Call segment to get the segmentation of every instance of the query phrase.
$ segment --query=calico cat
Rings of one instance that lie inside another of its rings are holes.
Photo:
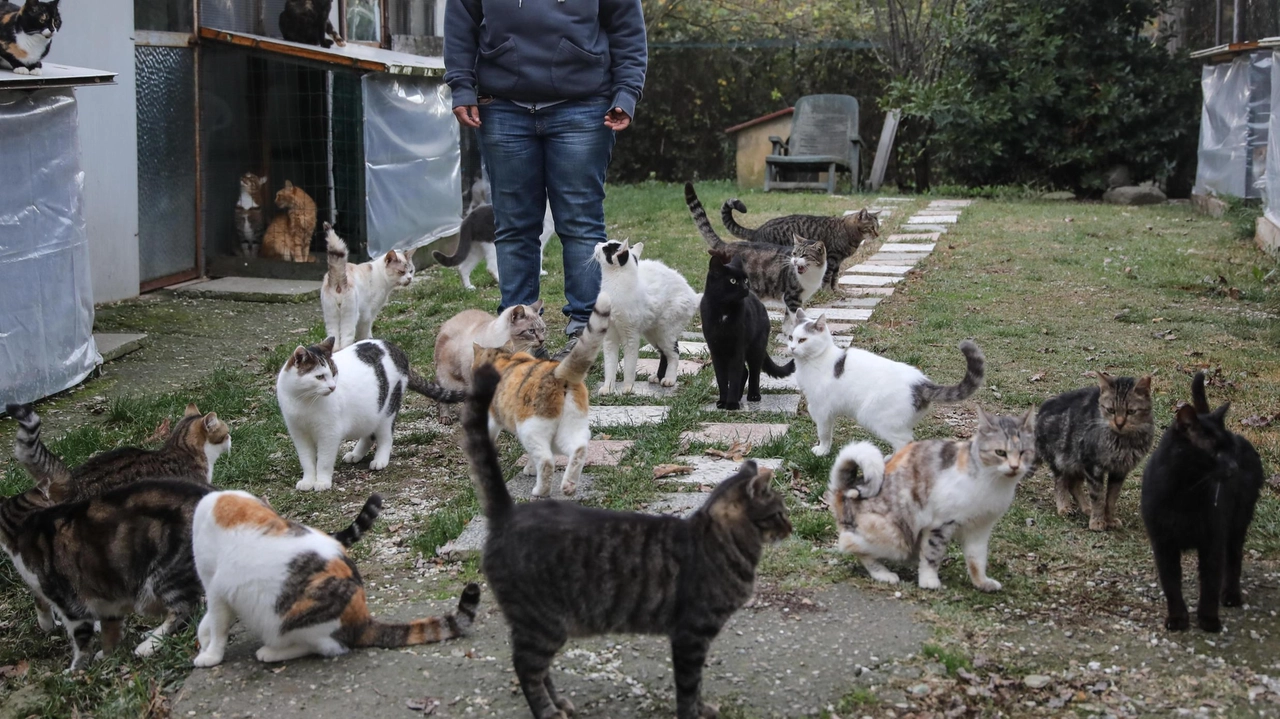
[[[414,275],[413,250],[403,252],[392,250],[367,262],[353,265],[348,263],[348,248],[329,223],[325,221],[328,267],[321,287],[321,300],[326,334],[336,338],[335,350],[341,350],[357,341],[372,338],[372,324],[396,288],[410,286]]]
[[[310,246],[316,223],[316,206],[314,201],[305,191],[286,180],[283,188],[276,193],[275,202],[277,208],[284,211],[273,218],[265,233],[259,256],[265,259],[276,259],[297,262],[311,262]]]
[[[709,647],[727,620],[752,596],[756,571],[765,544],[787,538],[792,531],[783,497],[772,489],[772,474],[748,459],[734,476],[723,480],[689,519],[587,508],[568,502],[540,502],[516,505],[507,490],[495,445],[486,431],[486,413],[501,378],[491,366],[479,366],[464,412],[464,449],[488,525],[482,563],[484,573],[510,627],[513,665],[532,714],[540,719],[564,719],[575,712],[569,698],[559,695],[548,672],[554,656],[569,638],[615,633],[663,634],[669,637],[673,653],[678,719],[716,717],[717,708],[704,703],[700,692],[702,671]]]
[[[1153,443],[1154,427],[1150,375],[1137,379],[1098,373],[1098,385],[1061,394],[1043,403],[1037,417],[1037,456],[1048,463],[1055,477],[1057,511],[1061,515],[1069,514],[1074,503],[1090,516],[1089,529],[1099,531],[1119,528],[1122,524],[1113,514],[1125,477],[1145,456]],[[1088,484],[1088,496],[1084,494],[1082,486]]]
[[[286,0],[284,9],[279,16],[279,27],[282,37],[286,40],[329,48],[335,43],[339,46],[345,46],[345,41],[333,26],[330,17],[333,0]]]
[[[458,243],[453,256],[448,256],[439,251],[433,251],[433,257],[441,266],[457,268],[465,289],[474,290],[470,278],[473,270],[483,260],[496,283],[499,279],[496,250],[494,243],[496,234],[496,224],[492,205],[485,204],[474,208],[463,220],[459,233]],[[540,243],[543,252],[555,229],[549,202],[544,215]],[[542,276],[547,274],[546,270],[541,270]]]
[[[925,589],[941,588],[937,571],[952,537],[958,533],[971,582],[982,591],[999,591],[1002,583],[986,575],[988,543],[993,527],[1011,506],[1017,485],[1035,461],[1033,412],[1029,410],[1020,417],[990,416],[978,408],[978,428],[972,440],[927,440],[911,443],[896,452],[886,464],[878,449],[869,442],[852,443],[841,450],[831,470],[829,489],[825,498],[832,508],[839,531],[838,546],[841,552],[857,555],[874,580],[896,584],[900,578],[882,564],[881,560],[905,561],[915,557],[919,564],[918,586]]]
[[[641,259],[644,243],[631,246],[625,241],[608,241],[596,244],[593,255],[602,272],[601,290],[609,294],[615,304],[603,348],[604,383],[598,392],[603,396],[613,392],[617,373],[619,348],[623,357],[623,380],[620,390],[623,394],[632,393],[641,338],[647,341],[660,352],[659,368],[648,380],[666,387],[675,386],[679,363],[678,339],[698,307],[698,297],[683,276],[660,261]]]
[[[197,502],[213,489],[206,484],[183,480],[150,479],[133,483],[84,500],[66,502],[56,483],[46,476],[39,479],[33,489],[0,502],[0,544],[40,602],[49,607],[67,631],[73,647],[72,670],[82,667],[89,657],[88,649],[96,621],[101,624],[103,653],[110,653],[121,639],[123,622],[130,614],[167,615],[163,623],[149,632],[134,651],[139,656],[151,656],[161,639],[184,624],[198,603],[202,592],[191,555],[191,522]]]
[[[261,662],[280,662],[312,654],[335,657],[357,647],[400,647],[441,641],[462,635],[474,620],[481,590],[475,583],[465,586],[455,614],[420,619],[404,624],[381,623],[369,614],[362,578],[340,541],[322,532],[281,517],[259,498],[240,490],[208,493],[196,508],[193,524],[193,546],[196,568],[206,593],[208,609],[197,630],[201,650],[194,660],[195,667],[211,667],[222,663],[230,628],[237,620],[264,643],[255,654]]]
[[[1181,553],[1193,549],[1197,551],[1200,594],[1196,613],[1199,626],[1206,632],[1221,632],[1219,606],[1240,607],[1243,601],[1240,584],[1245,540],[1265,477],[1260,457],[1248,439],[1229,430],[1224,424],[1229,402],[1211,412],[1204,391],[1204,373],[1197,373],[1192,383],[1192,405],[1181,405],[1144,470],[1141,492],[1141,515],[1152,546],[1161,586],[1167,601],[1166,630],[1183,631],[1189,627],[1188,609],[1182,593]]]
[[[513,353],[522,352],[533,354],[543,349],[548,331],[541,315],[543,301],[539,300],[532,305],[518,305],[507,308],[497,318],[480,310],[465,310],[444,323],[437,334],[434,353],[436,368],[436,381],[446,390],[465,390],[470,387],[476,346],[502,348]],[[438,403],[439,419],[443,424],[452,424],[453,417],[446,404]]]
[[[44,2],[37,0],[28,0],[20,7],[12,3],[0,1],[0,68],[12,70],[17,75],[40,75],[43,61],[51,49],[52,37],[63,25],[59,10],[59,0]]]
[[[490,408],[490,431],[494,442],[502,429],[515,434],[530,457],[524,473],[537,475],[532,493],[535,498],[550,495],[550,483],[555,471],[555,455],[559,453],[569,457],[560,487],[565,496],[573,495],[585,461],[590,435],[588,420],[588,393],[585,378],[599,351],[611,321],[611,297],[602,291],[598,296],[587,325],[579,340],[563,361],[539,360],[526,353],[476,346],[473,367],[492,363],[502,375],[496,399]]]
[[[407,388],[439,402],[458,402],[465,395],[461,392],[451,392],[425,380],[410,368],[408,359],[403,350],[388,342],[380,340],[364,340],[334,353],[334,338],[330,337],[317,346],[298,346],[277,375],[277,397],[286,426],[298,452],[303,476],[296,486],[298,490],[326,490],[331,488],[334,463],[343,441],[356,440],[356,447],[342,458],[346,463],[361,462],[376,441],[377,449],[369,468],[376,471],[387,467],[391,456],[393,427]]]
[[[716,408],[728,410],[739,410],[744,388],[749,401],[760,401],[759,375],[762,370],[770,376],[779,378],[789,376],[796,369],[794,360],[780,367],[768,354],[770,326],[766,309],[759,299],[751,292],[747,276],[742,266],[742,258],[712,251],[705,288],[700,304],[700,316],[715,374],[719,394]]]
[[[796,236],[787,247],[757,242],[725,243],[717,235],[711,225],[691,183],[685,183],[686,202],[700,234],[708,244],[710,251],[740,257],[743,268],[751,284],[752,290],[760,299],[781,303],[789,313],[794,314],[822,285],[822,274],[820,270],[827,263],[827,250],[821,242]]]
[[[832,290],[836,290],[841,264],[854,253],[867,237],[878,238],[880,226],[878,214],[864,209],[850,215],[834,217],[830,216],[791,215],[773,219],[754,229],[745,228],[738,224],[731,211],[748,212],[745,204],[735,198],[726,201],[722,207],[722,220],[727,230],[736,237],[753,242],[790,246],[796,237],[803,237],[821,242],[827,249],[827,266],[824,281]]]
[[[269,178],[249,172],[242,175],[239,181],[240,193],[235,209],[235,223],[239,240],[239,254],[243,257],[257,257],[265,226],[264,206]]]
[[[896,452],[914,440],[913,429],[933,403],[956,404],[973,395],[982,386],[986,359],[976,344],[967,340],[958,346],[966,361],[966,375],[957,385],[941,386],[932,382],[917,368],[856,348],[841,349],[835,346],[824,317],[810,318],[802,311],[796,315],[796,323],[788,335],[788,346],[796,364],[797,382],[806,399],[809,412],[816,424],[819,441],[811,450],[821,457],[829,453],[836,421],[840,416],[853,418],[864,428],[887,442]]]

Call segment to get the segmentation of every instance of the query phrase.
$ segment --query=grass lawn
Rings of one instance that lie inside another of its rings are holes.
[[[1228,221],[1205,218],[1185,206],[1123,208],[1094,204],[980,201],[966,210],[960,223],[855,333],[857,345],[919,366],[938,382],[954,382],[964,371],[958,340],[974,337],[988,356],[987,381],[977,400],[987,411],[1020,412],[1056,393],[1092,383],[1087,373],[1154,374],[1159,427],[1167,426],[1177,402],[1188,399],[1191,373],[1209,371],[1211,404],[1232,401],[1231,426],[1253,440],[1272,474],[1280,461],[1280,299],[1268,261]],[[1098,642],[1116,645],[1119,666],[1138,666],[1159,653],[1149,642],[1162,620],[1161,600],[1137,513],[1138,473],[1126,485],[1119,510],[1126,527],[1106,535],[1087,532],[1085,518],[1056,516],[1047,470],[1025,482],[992,541],[990,573],[1006,585],[1002,594],[983,595],[970,588],[957,549],[941,573],[944,589],[929,594],[913,588],[914,571],[903,572],[906,586],[875,585],[857,565],[829,553],[834,527],[820,501],[831,459],[813,457],[814,424],[802,412],[784,438],[754,450],[754,455],[786,458],[796,537],[768,552],[762,567],[763,580],[789,589],[849,581],[870,592],[900,593],[936,625],[938,637],[919,659],[944,665],[947,679],[984,665],[1012,675],[1070,668]],[[188,400],[219,413],[233,427],[233,451],[216,466],[215,485],[247,489],[267,497],[280,512],[328,530],[346,524],[371,490],[382,492],[397,519],[380,522],[368,542],[394,539],[408,548],[397,561],[412,564],[457,534],[477,509],[454,429],[436,424],[434,405],[415,397],[401,415],[392,465],[384,472],[340,466],[332,494],[297,493],[291,488],[301,473],[274,399],[274,374],[296,343],[323,338],[317,306],[313,325],[297,327],[297,341],[221,359],[224,365],[177,391],[114,398],[94,405],[94,385],[36,408],[66,429],[52,446],[71,463],[121,443],[142,443],[166,417],[177,417]],[[36,716],[69,716],[74,708],[97,717],[132,717],[180,686],[193,651],[192,631],[175,638],[156,658],[97,662],[85,675],[62,675],[69,653],[64,636],[38,632],[28,594],[7,559],[0,562],[0,667],[30,666],[0,673],[0,699],[20,692]],[[1189,659],[1161,663],[1154,678],[1210,673],[1194,695],[1237,707],[1248,671],[1264,672],[1280,653],[1280,633],[1261,611],[1280,604],[1280,498],[1274,485],[1265,491],[1249,541],[1250,611],[1230,630],[1229,637],[1259,630],[1259,644],[1206,645],[1203,635],[1187,635],[1187,646],[1226,663],[1207,669]],[[715,400],[709,366],[668,400],[616,396],[591,400],[603,404],[670,404],[668,420],[654,428],[605,428],[600,434],[636,441],[619,468],[593,468],[601,506],[634,509],[660,492],[651,468],[702,448],[681,446],[679,434],[703,421],[730,421],[732,413],[702,413],[699,406]],[[610,237],[646,242],[645,257],[665,260],[701,291],[707,259],[676,184],[611,187],[607,207]],[[378,335],[405,347],[418,370],[429,374],[436,331],[452,314],[470,307],[497,309],[495,282],[482,269],[472,275],[478,291],[464,291],[454,270],[434,267],[390,303],[377,326]],[[830,215],[869,204],[870,197],[758,194],[746,195],[748,226],[791,211]],[[175,333],[146,302],[100,309],[98,326]],[[972,402],[937,409],[917,427],[917,437],[967,436],[975,421]],[[545,294],[553,350],[562,340],[562,268],[556,241],[547,247]],[[840,713],[893,700],[852,683]],[[712,214],[736,190],[727,183],[701,183],[698,192]],[[24,472],[9,460],[0,476],[0,492],[7,496],[30,486]],[[994,694],[969,700],[1008,712],[1026,697]],[[838,428],[837,442],[870,438],[847,421]],[[508,467],[523,453],[510,437],[501,442]],[[13,422],[2,420],[0,445],[12,442]],[[462,580],[478,572],[471,561],[460,568]],[[356,546],[356,559],[370,556],[367,543]],[[899,212],[885,226],[891,230],[907,216]]]

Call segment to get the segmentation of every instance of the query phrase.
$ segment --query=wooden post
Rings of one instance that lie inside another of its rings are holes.
[[[900,109],[891,109],[886,115],[879,141],[869,181],[869,189],[874,192],[879,190],[883,183],[900,118]]]

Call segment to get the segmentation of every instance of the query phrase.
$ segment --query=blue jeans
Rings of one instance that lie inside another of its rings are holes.
[[[477,133],[483,160],[489,177],[496,224],[496,249],[500,279],[501,308],[532,303],[539,299],[541,256],[539,237],[548,199],[563,248],[566,304],[562,310],[570,320],[566,332],[570,334],[585,327],[600,289],[601,271],[592,258],[595,244],[606,240],[603,203],[605,174],[615,140],[613,131],[602,124],[611,102],[606,98],[569,101],[534,111],[499,98],[480,105],[481,126]]]

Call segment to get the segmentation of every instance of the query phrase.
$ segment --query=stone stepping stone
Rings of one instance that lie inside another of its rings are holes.
[[[660,360],[648,358],[641,358],[637,360],[636,371],[638,377],[642,376],[647,377],[657,372]],[[701,371],[704,364],[697,361],[680,359],[677,370],[677,377],[681,376],[694,375]]]
[[[860,325],[844,323],[836,322],[830,322],[827,326],[829,331],[834,335],[839,335],[854,331]],[[775,334],[775,343],[785,345],[787,341],[786,336],[781,333]],[[775,318],[771,317],[772,320],[781,322],[781,318]]]
[[[800,395],[796,394],[762,394],[761,400],[753,402],[744,400],[741,404],[741,408],[735,412],[750,413],[770,413],[792,415],[798,414]],[[725,411],[716,409],[715,403],[702,406],[701,410],[705,412]]]
[[[859,308],[837,307],[815,307],[811,308],[811,312],[807,312],[810,316],[817,315],[824,315],[828,320],[845,321],[865,321],[871,318],[873,310],[864,308]]]
[[[637,380],[633,385],[631,395],[625,395],[620,392],[620,382],[615,382],[614,393],[606,396],[635,396],[661,398],[667,398],[677,395],[678,386],[666,387],[653,383],[641,378],[637,371]],[[603,383],[596,386],[595,391],[598,396]]]
[[[910,244],[904,243],[887,243],[881,246],[879,253],[893,253],[897,252],[902,253],[931,253],[937,244],[933,242],[928,243],[914,243]]]
[[[916,233],[910,234],[891,234],[885,238],[885,242],[889,244],[905,242],[909,243],[914,242],[935,242],[939,241],[941,237],[941,233],[928,233],[924,234]],[[880,251],[884,251],[882,246]]]
[[[949,214],[943,215],[914,215],[907,220],[907,225],[922,225],[931,223],[946,224],[957,224],[959,215],[953,214]]]
[[[681,333],[681,340],[696,342],[705,342],[705,337],[701,331],[686,331]]]
[[[870,297],[866,298],[846,298],[833,301],[829,303],[829,307],[846,308],[850,307],[857,308],[873,308],[881,302],[883,298],[875,297]]]
[[[920,216],[940,216],[953,215],[958,217],[962,214],[962,210],[954,207],[927,207],[917,211],[913,214]]]
[[[878,253],[866,259],[864,264],[879,265],[898,265],[913,266],[921,260],[928,256],[929,253],[894,253]]]
[[[758,447],[786,434],[789,428],[789,424],[747,423],[703,423],[698,430],[687,431],[681,434],[681,441],[730,445],[736,442],[745,442]]]
[[[642,511],[648,514],[676,516],[682,518],[687,518],[699,509],[704,504],[710,493],[696,492],[683,492],[662,495],[657,499],[644,507]]]
[[[931,224],[917,224],[909,223],[900,228],[909,232],[914,231],[943,233],[950,231],[946,225],[930,223]]]
[[[709,351],[705,342],[700,342],[680,340],[677,344],[677,348],[679,353],[682,357],[686,356],[705,357],[709,356]],[[641,353],[658,354],[657,350],[651,345],[647,344],[640,348]]]
[[[973,204],[974,201],[970,199],[945,199],[941,200],[934,200],[929,203],[929,207],[967,207]]]
[[[853,266],[847,271],[851,273],[872,274],[881,274],[900,275],[905,274],[912,269],[912,265],[898,265],[871,263],[862,263]]]
[[[625,452],[634,444],[634,440],[590,440],[588,445],[585,466],[617,466]],[[556,455],[555,459],[556,467],[562,469],[567,466],[568,456]],[[517,466],[524,467],[528,461],[528,455],[522,455],[517,461]]]
[[[784,378],[775,378],[763,373],[760,378],[760,387],[763,392],[778,391],[789,391],[793,392],[798,391],[798,384],[794,373]],[[716,386],[713,378],[711,385],[712,387]]]
[[[893,294],[893,287],[868,287],[842,286],[839,287],[844,294],[854,296],[888,296]]]
[[[558,471],[551,481],[552,492],[548,497],[532,501],[531,492],[535,482],[534,477],[520,473],[507,482],[508,490],[517,502],[538,501],[549,499],[578,502],[595,497],[594,478],[586,474],[580,476],[576,492],[573,496],[567,497],[560,493],[559,484],[562,474]],[[485,516],[477,515],[467,525],[458,537],[437,549],[437,555],[449,561],[456,561],[480,555],[487,536],[487,522]]]
[[[726,458],[704,456],[687,456],[677,457],[673,463],[693,467],[694,471],[689,474],[666,476],[657,481],[696,485],[715,485],[735,475],[741,464]],[[785,461],[780,458],[760,458],[750,457],[760,468],[767,468],[777,472]]]
[[[650,425],[657,424],[665,420],[671,408],[667,406],[590,406],[589,411],[589,425],[594,428],[616,426],[639,425]]]
[[[861,275],[855,274],[841,276],[838,280],[838,284],[842,286],[856,286],[879,287],[891,285],[901,280],[900,277],[881,275]]]
[[[881,203],[894,203],[911,202],[912,198],[898,197],[877,197],[874,202]]]

